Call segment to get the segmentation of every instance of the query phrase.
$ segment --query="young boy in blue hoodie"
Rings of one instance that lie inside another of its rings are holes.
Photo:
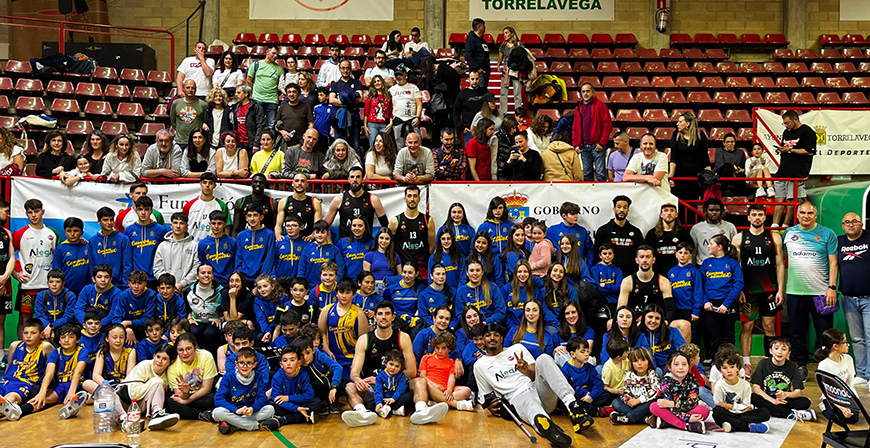
[[[93,267],[93,284],[86,285],[78,296],[75,304],[74,315],[76,320],[84,324],[86,319],[85,314],[90,311],[94,311],[98,314],[102,325],[108,325],[111,321],[111,312],[113,303],[119,294],[119,291],[112,282],[113,274],[113,268],[107,264],[98,264]]]
[[[114,228],[114,220],[115,212],[107,207],[102,207],[97,212],[97,217],[101,230],[88,241],[88,256],[90,265],[95,266],[101,264],[108,264],[112,269],[112,280],[115,285],[120,288],[132,269],[132,250],[129,238]]]
[[[210,233],[198,243],[198,258],[201,264],[207,264],[213,267],[214,271],[214,279],[226,286],[231,273],[234,271],[236,263],[237,240],[234,238],[225,234],[226,223],[228,218],[228,214],[220,210],[213,210],[209,215]]]
[[[608,405],[614,398],[604,390],[604,384],[595,367],[588,363],[590,352],[588,341],[581,337],[572,337],[568,342],[566,348],[572,357],[570,361],[562,365],[561,371],[573,389],[578,405],[586,411],[591,417],[602,416],[608,416],[612,410]]]
[[[671,285],[677,319],[683,319],[693,323],[692,334],[696,334],[695,323],[701,316],[701,309],[704,303],[703,278],[700,271],[693,263],[693,256],[694,248],[690,243],[682,242],[676,246],[675,255],[679,263],[668,271],[668,279]]]
[[[323,405],[317,413],[321,415],[332,413],[336,414],[341,412],[337,400],[339,387],[342,383],[343,369],[338,362],[319,349],[322,338],[322,333],[315,323],[304,325],[300,330],[300,335],[294,340],[293,345],[301,350],[300,364],[308,375],[316,398],[320,399]]]
[[[82,382],[86,379],[90,379],[101,341],[105,338],[101,332],[102,326],[100,314],[96,311],[89,311],[84,314],[83,321],[83,328],[81,332],[80,344],[87,353],[87,364],[85,372],[82,376]]]
[[[111,321],[120,323],[126,328],[126,343],[133,346],[136,341],[145,338],[145,319],[155,315],[157,304],[157,294],[147,287],[147,274],[140,270],[134,270],[128,276],[128,289],[120,293],[112,305]]]
[[[616,312],[620,288],[624,277],[621,269],[613,264],[614,254],[614,246],[610,243],[603,243],[598,250],[600,262],[591,267],[590,274],[596,287],[605,299],[612,317],[616,317]]]
[[[138,220],[124,229],[124,233],[130,241],[132,250],[132,269],[146,272],[148,283],[151,289],[156,289],[156,280],[153,267],[157,246],[163,241],[168,229],[163,225],[158,223],[152,219],[153,201],[149,196],[142,196],[134,202],[134,207]]]
[[[594,254],[593,243],[588,230],[578,223],[580,208],[578,204],[566,201],[562,203],[559,213],[562,219],[561,223],[553,225],[547,228],[546,234],[546,238],[550,240],[554,247],[558,248],[562,237],[567,234],[574,234],[576,237],[579,251],[582,259],[591,267],[594,262]]]
[[[154,354],[158,346],[165,342],[162,338],[164,331],[164,320],[156,316],[152,316],[145,319],[144,324],[145,334],[145,338],[140,341],[136,344],[136,350],[137,360],[146,360],[153,359]]]
[[[280,279],[283,277],[294,278],[298,275],[298,271],[302,256],[310,243],[306,242],[301,236],[301,231],[303,224],[301,217],[295,214],[288,214],[284,220],[284,235],[281,240],[276,246],[276,260],[272,275]]]
[[[159,318],[166,324],[176,317],[187,318],[187,303],[176,291],[176,279],[173,274],[165,273],[158,277],[157,284],[157,295],[155,316]],[[136,358],[143,360],[152,358]]]
[[[65,288],[65,275],[61,270],[53,269],[48,273],[47,289],[40,292],[35,299],[35,311],[34,318],[40,320],[44,327],[42,334],[43,339],[50,341],[55,339],[55,331],[63,325],[70,322],[75,323],[74,308],[77,299],[75,294]]]
[[[221,383],[214,398],[215,408],[212,413],[213,419],[219,423],[219,433],[226,435],[231,434],[239,429],[253,431],[258,429],[267,430],[261,423],[273,417],[275,410],[273,406],[268,403],[267,391],[269,386],[269,377],[265,376],[257,369],[258,365],[256,353],[251,347],[245,347],[238,351],[235,363],[236,369],[233,375],[229,373],[222,378]]]
[[[236,270],[243,272],[249,279],[254,279],[263,274],[271,274],[274,268],[275,260],[275,249],[276,239],[273,231],[265,227],[261,222],[265,211],[260,204],[250,203],[245,207],[245,215],[248,226],[238,235],[237,244]]]
[[[331,129],[331,124],[336,112],[336,108],[329,102],[329,90],[325,87],[318,87],[316,90],[319,104],[315,106],[312,111],[314,118],[314,126],[320,135],[315,149],[326,154],[326,150],[332,142]]]
[[[311,289],[308,300],[310,304],[319,310],[323,309],[330,304],[336,302],[338,270],[337,264],[331,261],[327,261],[319,265],[320,275],[320,283],[315,283],[317,286]]]
[[[225,375],[233,375],[236,367],[236,363],[239,352],[243,348],[254,348],[255,333],[249,327],[245,326],[234,331],[232,337],[232,341],[236,351],[227,355],[225,365]],[[270,375],[270,368],[266,357],[261,353],[255,351],[257,363],[257,370],[268,378]]]
[[[303,255],[299,266],[298,275],[306,278],[311,286],[320,283],[320,265],[329,262],[335,263],[337,270],[337,278],[342,278],[345,274],[345,270],[343,258],[341,252],[338,247],[329,242],[329,236],[330,228],[328,223],[324,220],[317,220],[313,226],[313,234],[314,242],[308,246]]]
[[[384,369],[377,374],[373,391],[373,399],[365,403],[366,408],[379,414],[382,418],[386,418],[393,412],[397,412],[397,415],[405,415],[404,411],[412,409],[414,404],[413,393],[408,387],[408,381],[404,373],[404,354],[398,350],[391,350],[383,357]]]
[[[81,292],[84,286],[91,283],[91,275],[88,254],[88,243],[82,238],[84,223],[79,217],[69,217],[64,222],[65,241],[58,245],[53,254],[52,268],[62,270],[65,276],[64,286],[72,292],[77,295]]]
[[[307,422],[311,424],[315,423],[314,415],[321,408],[321,400],[316,398],[307,373],[301,369],[300,362],[303,350],[294,344],[283,348],[281,354],[280,370],[272,377],[270,395],[276,409],[276,417],[263,422],[263,426],[273,431],[286,424]]]
[[[292,344],[293,340],[297,337],[300,324],[299,314],[292,310],[288,309],[281,314],[279,320],[281,335],[277,337],[270,343],[269,347],[285,347]]]

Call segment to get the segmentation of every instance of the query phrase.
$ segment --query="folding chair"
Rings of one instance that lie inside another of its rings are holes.
[[[870,422],[870,416],[853,390],[840,378],[823,371],[817,371],[815,375],[816,381],[826,401],[832,412],[832,418],[828,419],[828,423],[823,434],[821,448],[825,448],[829,445],[836,448],[870,447],[870,430],[866,429],[856,430],[850,429],[843,413],[838,406],[851,410],[852,414],[861,416],[865,422]],[[843,431],[831,431],[834,423],[843,428]]]

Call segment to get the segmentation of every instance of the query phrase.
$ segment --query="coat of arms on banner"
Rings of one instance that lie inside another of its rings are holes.
[[[526,195],[518,192],[515,190],[511,193],[500,196],[506,201],[507,209],[512,219],[516,222],[522,222],[530,213],[529,208],[524,206],[530,198]]]

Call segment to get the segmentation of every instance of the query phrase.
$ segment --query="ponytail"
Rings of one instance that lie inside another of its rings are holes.
[[[721,246],[726,255],[737,260],[738,256],[738,252],[737,247],[733,245],[729,239],[725,236],[720,234],[713,237],[712,240],[717,244]]]
[[[821,361],[827,358],[832,350],[834,345],[839,344],[846,338],[846,334],[841,329],[832,328],[823,332],[819,340],[819,348],[815,351],[813,356],[817,361]]]

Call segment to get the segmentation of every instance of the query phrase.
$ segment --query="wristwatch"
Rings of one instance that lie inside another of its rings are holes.
[[[837,289],[836,285],[829,285],[828,288],[829,290],[833,290],[836,291]]]

